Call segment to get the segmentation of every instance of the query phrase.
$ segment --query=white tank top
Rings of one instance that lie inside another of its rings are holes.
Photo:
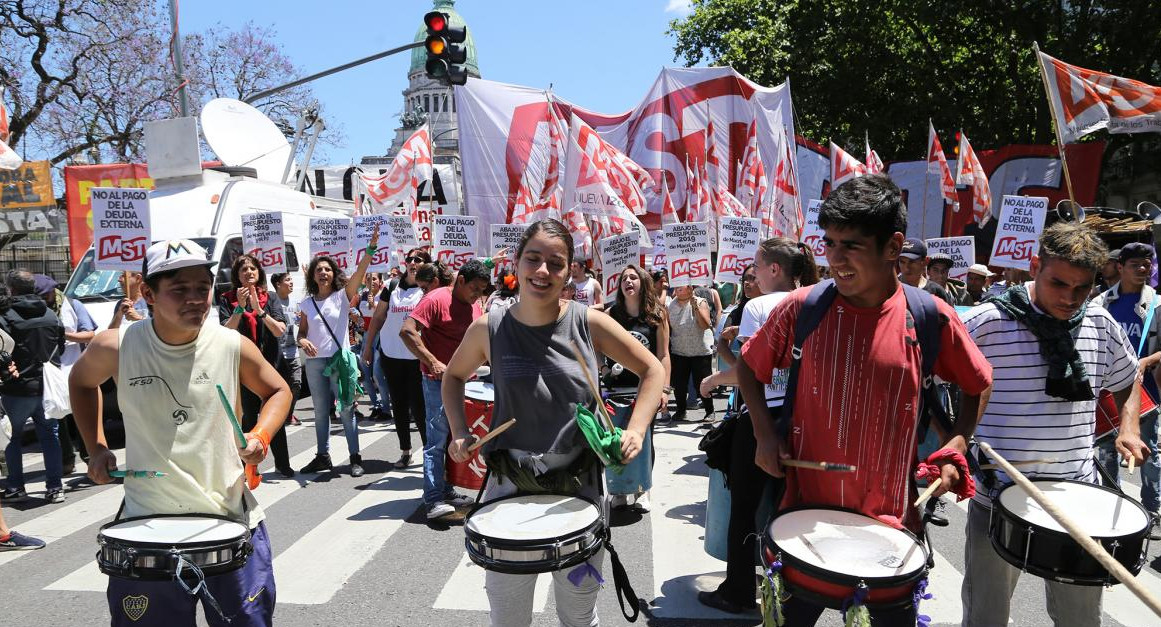
[[[588,306],[595,305],[595,290],[598,285],[597,281],[591,277],[587,277],[584,281],[578,282],[574,281],[573,284],[576,289],[576,293],[574,300]]]
[[[125,517],[165,514],[208,514],[225,516],[254,527],[265,518],[254,497],[245,486],[243,463],[239,459],[233,428],[219,399],[215,384],[221,384],[239,415],[239,369],[241,334],[217,325],[203,326],[196,341],[180,346],[167,345],[158,338],[150,320],[121,328],[117,385],[126,434],[124,469],[165,471],[164,478],[125,478]]]

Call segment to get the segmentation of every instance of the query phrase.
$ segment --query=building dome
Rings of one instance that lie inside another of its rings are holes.
[[[476,49],[472,32],[469,27],[464,44],[466,48],[467,56],[464,66],[469,76],[480,77]],[[449,18],[449,26],[454,27],[467,26],[464,20],[454,7],[454,0],[433,0],[433,10],[441,11],[447,14]],[[427,54],[424,46],[411,50],[411,64],[409,75],[418,72],[425,72]],[[427,34],[426,25],[420,25],[413,42],[422,42],[426,40]]]

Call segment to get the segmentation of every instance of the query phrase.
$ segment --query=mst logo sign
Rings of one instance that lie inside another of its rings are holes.
[[[436,260],[449,266],[451,269],[456,270],[469,260],[475,256],[472,251],[460,251],[445,249],[438,251]]]
[[[273,248],[255,248],[246,252],[258,259],[262,267],[281,266],[284,259],[282,246],[278,246]]]
[[[1035,240],[1025,240],[1012,236],[1005,236],[997,242],[995,257],[1005,257],[1015,261],[1023,261],[1030,260],[1033,254]]]
[[[724,273],[732,273],[741,276],[745,267],[753,262],[753,257],[742,257],[736,254],[729,253],[721,255],[719,262],[719,272]]]
[[[707,278],[711,275],[709,260],[703,257],[698,259],[679,258],[672,261],[670,265],[671,275],[672,280],[688,276],[692,280]]]
[[[98,258],[102,260],[119,260],[127,262],[142,260],[149,243],[146,237],[138,237],[127,239],[115,235],[103,237],[99,240],[97,249]]]
[[[803,244],[817,257],[825,256],[825,244],[821,236],[816,234],[806,236],[803,240]]]

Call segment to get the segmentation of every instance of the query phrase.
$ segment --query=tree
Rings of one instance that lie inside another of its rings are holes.
[[[790,77],[798,132],[821,142],[831,140],[861,155],[864,131],[881,155],[896,159],[913,159],[925,155],[928,117],[945,133],[961,127],[977,147],[992,147],[1012,143],[1052,143],[1048,104],[1031,47],[1035,40],[1045,52],[1070,63],[1161,85],[1161,3],[1124,0],[1074,2],[1025,0],[1007,3],[936,0],[885,0],[878,2],[850,0],[694,0],[690,15],[671,22],[670,33],[676,36],[675,57],[689,64],[729,65],[760,84],[773,85]]]

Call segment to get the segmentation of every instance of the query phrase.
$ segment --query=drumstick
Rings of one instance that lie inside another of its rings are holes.
[[[929,499],[942,483],[942,478],[940,477],[932,481],[914,503],[914,506],[918,508]]]
[[[1015,467],[1000,456],[987,442],[979,442],[980,449],[998,463],[1007,475],[1017,483],[1025,493],[1038,503],[1043,510],[1065,529],[1072,538],[1157,615],[1161,618],[1161,601],[1142,585],[1122,564],[1118,562],[1098,543],[1089,536],[1071,519],[1067,516],[1040,490]]]
[[[1130,455],[1128,461],[1128,475],[1133,475],[1135,467],[1135,456]]]
[[[792,467],[816,470],[838,472],[857,472],[857,467],[853,465],[825,462],[806,461],[802,460],[787,459],[781,461],[781,465]]]
[[[472,444],[468,448],[468,453],[475,451],[487,442],[500,434],[515,424],[516,420],[513,418],[508,421],[491,430],[482,437],[480,437]]]
[[[602,396],[601,396],[599,387],[596,381],[593,377],[582,354],[578,343],[573,339],[572,346],[575,358],[580,366],[583,374],[590,387],[591,392],[593,395],[598,407],[598,416],[604,418],[605,426],[610,432],[614,431],[615,427],[611,417],[607,414]]]
[[[158,471],[146,470],[113,470],[108,473],[110,477],[117,478],[123,478],[131,476],[137,478],[150,478],[165,477],[166,473]]]
[[[1036,459],[1034,460],[1025,460],[1012,462],[1008,462],[1013,466],[1018,467],[1032,465],[1055,463],[1059,460],[1053,459]],[[995,470],[1001,467],[997,464],[988,463],[990,464],[984,464],[980,466],[981,470]]]
[[[221,402],[232,425],[238,448],[245,449],[248,445],[240,424],[234,412],[233,408],[220,384],[216,384],[216,388]],[[261,482],[261,475],[258,474],[256,465],[250,464],[245,464],[245,473],[248,487],[252,490],[256,488]]]

